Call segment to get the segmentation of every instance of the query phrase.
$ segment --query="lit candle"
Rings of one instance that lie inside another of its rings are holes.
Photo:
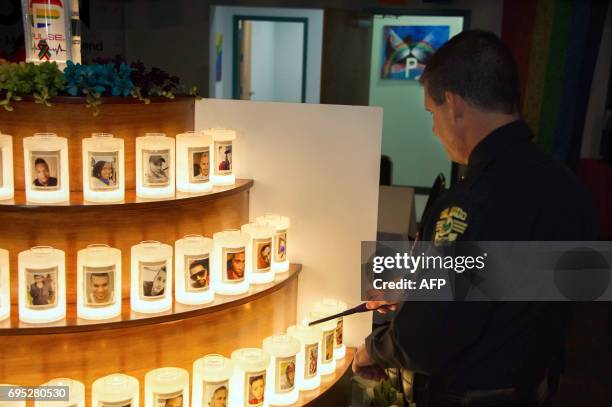
[[[252,259],[251,260],[251,266],[250,282],[254,284],[263,284],[268,283],[274,280],[274,270],[272,270],[272,242],[275,234],[275,230],[272,226],[264,224],[249,223],[242,226],[241,230],[250,236],[250,243]]]
[[[272,225],[275,229],[275,234],[273,244],[272,269],[278,273],[289,271],[289,261],[287,253],[288,230],[290,226],[290,220],[288,217],[274,214],[265,214],[267,215],[260,216],[256,218],[256,223]]]
[[[11,305],[10,296],[10,279],[9,256],[9,251],[0,248],[0,321],[4,320],[10,316],[10,309]]]
[[[69,399],[65,401],[42,401],[36,400],[34,403],[35,407],[85,407],[85,388],[83,383],[79,381],[67,378],[55,378],[41,385],[41,387],[56,386],[67,387],[65,390]]]
[[[20,252],[18,256],[19,279],[19,318],[22,322],[31,323],[47,323],[63,319],[66,313],[65,259],[65,252],[48,246],[37,246],[25,251]]]
[[[208,303],[214,299],[214,291],[211,286],[211,261],[213,250],[213,240],[199,235],[188,235],[175,242],[175,293],[176,301],[183,304],[191,305]]]
[[[30,137],[23,138],[26,200],[31,202],[42,203],[55,203],[68,201],[70,192],[68,158],[68,146],[66,137],[59,137],[53,133],[37,133]]]
[[[100,378],[94,381],[92,385],[92,406],[101,407],[123,407],[127,406],[134,407],[139,405],[139,381],[134,377],[123,374],[112,374]]]
[[[132,310],[136,312],[149,313],[163,312],[169,310],[172,306],[172,257],[173,251],[171,246],[155,241],[145,241],[131,247],[131,293],[130,297]]]
[[[97,320],[118,317],[121,313],[121,251],[104,244],[94,244],[77,252],[77,314],[79,318]]]
[[[267,398],[268,402],[274,405],[289,405],[297,402],[299,395],[298,387],[296,384],[296,375],[297,355],[300,349],[300,343],[296,338],[286,335],[276,335],[265,338],[263,342],[263,350],[267,352],[270,356],[270,361],[267,371]]]
[[[229,400],[230,388],[230,379],[233,374],[233,366],[231,360],[220,355],[211,354],[196,360],[193,364],[192,391],[192,407],[197,407],[226,406]]]
[[[233,294],[242,294],[248,292],[252,263],[251,249],[250,242],[250,236],[246,233],[236,230],[228,230],[213,234],[214,247],[213,264],[213,286],[216,293],[232,295]]]
[[[13,155],[12,140],[12,136],[0,133],[0,200],[12,199],[14,195],[13,163],[12,161]]]
[[[136,137],[136,193],[138,197],[147,198],[168,198],[174,196],[175,188],[175,140],[162,133],[148,133],[143,137]]]
[[[321,348],[322,330],[317,326],[307,326],[307,320],[301,325],[293,325],[288,328],[287,334],[295,338],[300,341],[300,350],[297,356],[296,369],[296,380],[299,390],[311,390],[320,386],[320,377],[319,366],[321,358]]]
[[[327,316],[337,314],[347,310],[347,304],[341,301],[334,299],[324,299],[315,303],[315,310],[318,310]],[[344,359],[346,352],[346,347],[343,340],[343,318],[341,317],[334,320],[336,325],[334,339],[334,356],[336,360]]]
[[[335,332],[337,326],[336,319],[317,324],[321,331],[321,349],[319,371],[321,375],[325,375],[334,373],[336,368],[336,362],[334,356]],[[308,313],[308,320],[313,321],[327,317],[332,314],[315,307],[313,310]]]
[[[211,136],[213,141],[213,164],[214,162],[213,176],[212,180],[214,185],[233,185],[235,182],[235,176],[233,172],[233,143],[236,137],[236,132],[230,129],[216,128],[211,128],[213,129],[204,130],[204,133]]]
[[[145,407],[171,406],[176,407],[189,406],[189,375],[187,371],[181,368],[169,367],[163,367],[148,372],[145,376]]]
[[[19,401],[3,401],[2,403],[2,407],[26,407],[26,403],[24,399]],[[20,386],[12,384],[8,384],[2,383],[1,385],[0,383],[0,387],[11,387],[15,388],[20,387]]]
[[[84,138],[82,144],[82,171],[84,200],[94,202],[115,202],[124,200],[125,191],[124,156],[124,140],[119,138],[114,138],[112,134],[102,133],[94,133],[91,138]]]
[[[231,359],[234,366],[234,373],[231,380],[230,387],[231,385],[230,401],[227,405],[234,406],[257,407],[263,407],[268,406],[269,402],[265,397],[267,384],[266,381],[266,371],[270,361],[270,357],[268,353],[258,348],[243,348],[234,351],[231,355]]]
[[[210,134],[205,132],[195,132],[191,131],[176,135],[176,154],[177,190],[181,192],[193,193],[210,191],[212,188],[211,175],[211,148],[212,138]]]

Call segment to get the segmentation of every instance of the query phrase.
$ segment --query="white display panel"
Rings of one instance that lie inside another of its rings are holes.
[[[147,372],[145,376],[145,407],[158,407],[162,406],[181,407],[189,407],[189,373],[184,369],[172,367],[164,367]]]
[[[280,273],[285,272],[289,270],[288,243],[289,230],[290,226],[290,221],[288,217],[274,214],[266,214],[256,218],[256,223],[265,224],[269,225],[275,228],[275,233],[273,242],[272,259],[272,268],[275,272]]]
[[[68,147],[67,138],[59,137],[54,133],[37,133],[30,137],[23,138],[25,182],[26,200],[35,203],[55,203],[68,201],[70,189],[69,174]]]
[[[232,185],[235,183],[234,164],[234,142],[236,138],[236,133],[234,130],[221,128],[213,128],[204,131],[206,134],[211,136],[213,141],[213,165],[212,180],[214,185]]]
[[[83,383],[79,381],[67,378],[55,378],[41,385],[41,387],[50,386],[66,386],[69,399],[65,401],[35,401],[34,403],[35,407],[85,407],[85,387]]]
[[[204,304],[214,300],[214,293],[211,269],[213,261],[213,240],[199,235],[188,235],[175,242],[175,293],[176,301],[183,304],[191,305]]]
[[[9,256],[9,251],[0,248],[0,321],[4,320],[10,316],[11,303],[10,296],[10,279]]]
[[[250,239],[251,253],[251,267],[250,282],[254,284],[265,284],[274,280],[275,273],[273,269],[273,246],[275,235],[275,230],[272,226],[265,224],[250,223],[242,226],[241,230],[249,235]]]
[[[175,142],[174,138],[168,137],[162,133],[148,133],[143,137],[136,137],[136,193],[138,197],[145,198],[166,198],[173,197],[175,192]]]
[[[212,187],[212,136],[206,132],[195,132],[191,131],[176,135],[176,162],[177,190],[180,192],[193,193],[210,191]]]
[[[116,138],[111,134],[105,133],[94,133],[91,138],[85,138],[82,142],[82,171],[84,200],[94,202],[115,202],[124,200],[125,190],[124,139]]]
[[[95,320],[113,318],[121,315],[121,277],[122,273],[121,264],[121,250],[101,244],[87,246],[88,247],[77,252],[77,314],[79,318]]]
[[[132,311],[146,313],[155,313],[167,311],[172,308],[172,258],[173,250],[171,246],[155,241],[144,241],[131,247],[131,276],[130,299]]]
[[[299,395],[299,384],[296,380],[297,355],[300,349],[300,342],[292,336],[284,335],[276,335],[265,338],[263,342],[263,350],[267,352],[270,356],[270,362],[267,370],[266,389],[266,397],[269,403],[273,405],[289,405],[297,402]]]
[[[48,246],[37,246],[25,251],[20,252],[18,256],[19,312],[19,318],[22,322],[31,323],[47,323],[63,319],[66,313],[65,252]]]
[[[203,407],[226,406],[229,401],[230,387],[230,380],[233,374],[233,365],[230,359],[226,358],[221,355],[211,354],[198,359],[193,363],[192,386],[192,407]]]
[[[300,341],[300,349],[297,356],[296,369],[296,381],[300,390],[311,390],[320,386],[321,380],[319,369],[321,358],[321,348],[322,330],[317,326],[296,325],[288,327],[287,335],[294,337]]]
[[[123,407],[127,406],[134,407],[139,406],[139,381],[134,377],[123,374],[112,374],[100,378],[94,381],[92,385],[92,406],[99,407]]]
[[[231,359],[234,366],[234,373],[230,381],[230,385],[231,389],[229,406],[262,407],[267,407],[270,402],[266,399],[267,377],[267,370],[270,360],[270,355],[261,349],[257,348],[240,348],[231,353]]]
[[[0,133],[0,200],[12,199],[14,195],[13,152],[12,136]]]
[[[230,295],[242,294],[248,292],[252,263],[252,258],[250,240],[250,236],[246,233],[236,230],[229,230],[213,234],[214,247],[213,264],[213,287],[216,293]]]

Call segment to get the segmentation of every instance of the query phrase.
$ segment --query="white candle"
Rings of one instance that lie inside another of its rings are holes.
[[[189,375],[187,371],[181,368],[169,367],[164,367],[147,372],[145,376],[145,407],[158,407],[162,406],[181,407],[189,407]]]
[[[77,314],[79,318],[97,320],[118,317],[121,313],[121,251],[104,244],[88,245],[88,247],[77,252]]]
[[[37,407],[85,407],[85,388],[83,383],[79,381],[67,378],[55,378],[41,385],[41,387],[54,386],[58,386],[67,387],[66,392],[70,399],[66,401],[35,401],[34,405]]]
[[[68,146],[66,137],[59,137],[53,133],[37,133],[30,137],[23,138],[25,179],[25,188],[27,201],[38,203],[55,203],[68,201],[70,189],[69,179]]]
[[[94,133],[91,138],[84,138],[82,144],[82,161],[83,191],[85,200],[95,202],[115,202],[124,200],[125,191],[124,154],[124,140],[119,138],[114,138],[112,134],[102,133]]]
[[[212,189],[211,172],[211,150],[212,138],[210,134],[205,132],[195,132],[191,131],[176,135],[176,154],[177,190],[181,192],[193,193],[210,191]]]
[[[236,138],[236,132],[230,129],[216,128],[211,128],[213,129],[204,130],[204,133],[211,136],[213,141],[213,176],[212,180],[214,185],[233,185],[235,182],[235,176],[233,170],[234,163],[233,159],[234,155],[233,145]]]
[[[242,348],[232,352],[231,357],[234,367],[234,373],[230,382],[231,389],[229,406],[261,407],[265,407],[269,405],[269,401],[265,398],[267,385],[266,380],[266,371],[270,361],[270,357],[268,353],[258,348]]]
[[[112,374],[100,378],[94,381],[92,385],[92,406],[99,407],[124,407],[126,406],[135,407],[139,405],[139,381],[134,377],[123,374]]]
[[[290,226],[290,220],[288,217],[274,214],[265,214],[267,215],[260,216],[256,218],[256,223],[268,224],[274,227],[276,231],[274,238],[273,246],[272,267],[274,271],[278,273],[289,271],[289,260],[287,252],[288,234],[288,230]]]
[[[13,157],[12,136],[0,133],[0,200],[12,199],[14,195],[13,161]]]
[[[309,327],[306,324],[289,326],[287,334],[294,337],[300,341],[300,350],[297,356],[296,369],[296,382],[300,390],[311,390],[319,387],[321,379],[320,377],[319,366],[321,359],[321,346],[322,332],[320,328],[316,326]]]
[[[172,255],[173,251],[171,246],[155,241],[145,241],[131,247],[131,293],[130,297],[132,310],[136,312],[149,313],[163,312],[172,308]]]
[[[326,375],[334,373],[336,368],[336,361],[334,355],[335,334],[336,326],[337,328],[336,320],[331,320],[316,325],[321,329],[321,337],[320,360],[319,370],[321,375]],[[308,321],[315,321],[326,317],[331,314],[321,310],[316,307],[308,313]]]
[[[162,133],[148,133],[143,137],[136,137],[136,193],[138,197],[147,198],[168,198],[174,196],[175,188],[175,140]]]
[[[267,398],[268,402],[274,405],[288,405],[297,402],[299,395],[298,387],[296,384],[296,375],[297,355],[300,349],[300,344],[298,340],[291,336],[285,335],[276,335],[265,338],[263,342],[263,348],[271,357],[267,372]]]
[[[188,235],[175,242],[175,291],[176,301],[183,304],[191,305],[208,303],[214,299],[214,291],[211,284],[211,269],[213,249],[213,240],[199,235]]]
[[[11,301],[10,298],[10,279],[9,256],[9,251],[0,248],[0,321],[4,320],[10,316]]]
[[[65,318],[66,308],[65,263],[65,252],[48,246],[38,246],[19,253],[18,257],[19,279],[19,320],[28,323],[48,323]]]
[[[332,315],[340,313],[347,310],[347,304],[341,301],[334,299],[325,299],[316,302],[314,308],[323,314],[328,315]],[[334,356],[336,360],[344,359],[346,352],[346,347],[343,340],[343,318],[341,317],[334,320],[336,324],[334,338]]]
[[[242,226],[241,230],[250,236],[251,258],[251,266],[250,282],[254,284],[263,284],[268,283],[274,280],[274,271],[272,268],[272,247],[275,230],[272,226],[264,224],[249,223]]]
[[[192,407],[205,407],[226,406],[229,400],[230,388],[230,380],[233,374],[233,365],[230,359],[224,357],[221,355],[211,354],[196,360],[193,364],[192,391]]]
[[[216,293],[229,295],[236,294],[242,294],[248,292],[252,264],[252,260],[250,243],[250,236],[246,233],[236,230],[229,230],[213,234],[214,247],[213,264],[213,286]]]

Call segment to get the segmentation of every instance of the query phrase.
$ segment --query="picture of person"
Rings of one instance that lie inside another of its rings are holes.
[[[255,248],[256,260],[255,264],[257,265],[255,272],[264,272],[270,270],[271,260],[271,243],[270,239],[263,239],[261,240],[255,240]]]
[[[224,266],[225,270],[224,269],[223,275],[224,281],[231,282],[238,282],[244,280],[245,266],[245,248],[240,248],[238,249],[224,249],[226,256],[224,256],[226,259]]]
[[[305,378],[310,378],[316,375],[318,366],[318,344],[314,343],[306,346],[305,350],[305,354],[307,355],[306,359],[305,368],[305,375],[304,373]]]
[[[86,305],[91,306],[104,306],[114,304],[114,267],[106,268],[92,268],[84,267],[85,279]]]
[[[39,189],[43,190],[47,189],[52,190],[58,189],[59,185],[58,175],[59,173],[59,151],[55,152],[46,152],[42,153],[34,152],[31,153],[32,170],[32,174],[34,178],[32,182],[34,189]]]
[[[165,402],[164,407],[182,407],[183,403],[183,396],[182,394],[179,396],[168,399],[165,400]]]
[[[232,142],[216,142],[215,161],[215,167],[219,175],[231,174],[232,170]]]
[[[247,394],[248,406],[253,407],[258,407],[262,405],[264,401],[265,379],[265,371],[252,374],[247,374],[247,378],[246,383],[248,387]]]
[[[329,362],[333,359],[334,339],[335,334],[335,330],[333,330],[328,332],[324,332],[324,345],[324,362]]]
[[[335,347],[341,347],[343,343],[343,319],[339,318],[337,322],[337,325],[335,331]]]
[[[155,395],[155,407],[183,407],[183,392],[181,391],[171,394],[167,394]]]
[[[28,303],[31,308],[45,308],[54,306],[56,303],[56,286],[57,268],[50,268],[52,269],[38,270],[30,270],[26,269],[26,279],[28,298]]]
[[[89,152],[90,170],[90,188],[93,190],[98,190],[115,189],[117,186],[117,153],[93,153]]]
[[[206,258],[185,256],[185,263],[187,267],[186,280],[186,291],[201,291],[208,288],[210,283],[209,260],[208,256]]]
[[[190,153],[193,171],[192,172],[190,182],[207,182],[210,178],[210,156],[208,148],[204,150],[200,148],[195,149],[189,149]]]
[[[295,382],[295,356],[291,357],[285,358],[277,358],[277,365],[276,390],[277,393],[288,392],[294,389]]]
[[[277,232],[276,239],[276,246],[275,261],[279,263],[285,261],[286,259],[286,231],[280,231],[282,232]]]
[[[169,185],[169,150],[153,151],[144,150],[143,153],[143,163],[144,185],[147,186],[163,187]]]
[[[227,407],[228,391],[228,381],[213,383],[204,383],[204,389],[203,393],[204,397],[203,407]]]
[[[166,262],[162,261],[163,262],[148,263],[140,262],[140,275],[142,291],[141,292],[141,299],[148,300],[158,299],[165,296],[165,292],[167,275]]]

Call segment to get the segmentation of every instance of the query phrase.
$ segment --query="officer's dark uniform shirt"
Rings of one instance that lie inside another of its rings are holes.
[[[401,367],[430,376],[432,381],[449,392],[459,394],[471,389],[526,388],[536,385],[544,376],[551,360],[561,348],[568,311],[567,304],[539,302],[415,302],[402,303],[391,323],[375,329],[366,340],[367,350],[375,362],[384,367]],[[422,240],[451,245],[457,241],[567,241],[596,240],[596,218],[589,194],[562,163],[542,151],[531,141],[532,135],[526,124],[519,120],[496,129],[476,146],[470,155],[466,176],[437,200],[423,220]]]

